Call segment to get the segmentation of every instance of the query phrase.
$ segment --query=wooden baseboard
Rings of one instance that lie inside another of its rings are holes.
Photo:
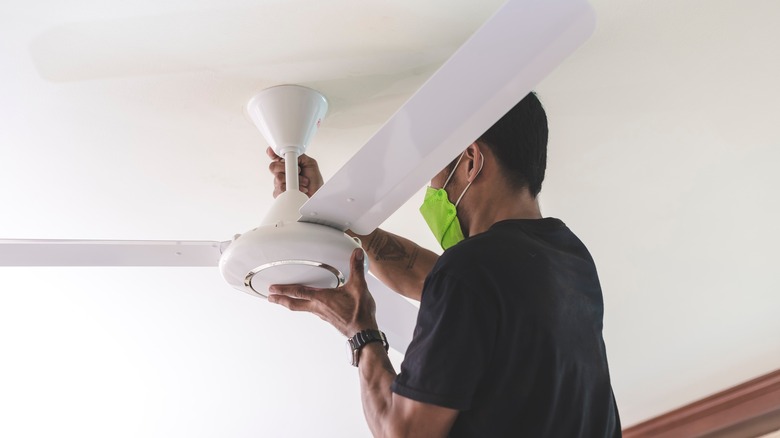
[[[692,438],[696,437],[719,438],[741,438],[756,437],[780,429],[780,369],[773,372],[731,388],[626,429],[622,432],[625,438]]]

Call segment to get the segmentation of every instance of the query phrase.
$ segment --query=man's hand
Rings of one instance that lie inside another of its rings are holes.
[[[316,160],[304,154],[298,157],[299,173],[299,185],[300,191],[310,197],[323,185],[323,179]],[[269,167],[270,172],[274,175],[274,198],[286,190],[285,169],[285,165],[283,159],[276,154],[270,146],[266,151],[271,160]]]
[[[313,313],[332,325],[347,337],[351,337],[361,330],[378,328],[375,318],[375,302],[367,287],[364,270],[364,252],[359,248],[352,252],[350,278],[344,286],[333,289],[322,289],[312,288],[300,285],[272,285],[269,289],[268,302],[282,305],[293,311],[307,311]]]

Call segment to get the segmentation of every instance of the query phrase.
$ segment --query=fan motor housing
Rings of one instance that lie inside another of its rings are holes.
[[[349,278],[351,253],[360,246],[359,241],[348,236],[342,231],[323,225],[293,221],[280,221],[274,224],[263,225],[239,236],[223,251],[219,265],[221,273],[227,282],[235,288],[255,296],[267,297],[269,285],[278,284],[301,284],[307,286],[321,288],[333,288],[343,285]]]

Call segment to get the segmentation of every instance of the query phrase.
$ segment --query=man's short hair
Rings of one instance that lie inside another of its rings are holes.
[[[532,196],[536,197],[541,190],[546,168],[548,133],[548,127],[546,113],[535,93],[531,92],[511,109],[476,141],[485,145],[495,154],[505,174],[514,188],[519,189],[527,186]]]

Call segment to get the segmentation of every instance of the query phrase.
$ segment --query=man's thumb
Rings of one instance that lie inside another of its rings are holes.
[[[352,275],[358,275],[359,278],[364,279],[364,262],[365,254],[362,248],[358,248],[353,251],[351,260],[352,262],[352,268],[351,266]]]

